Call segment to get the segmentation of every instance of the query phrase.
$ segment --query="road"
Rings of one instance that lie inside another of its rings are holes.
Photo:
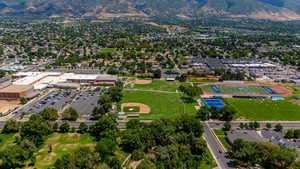
[[[213,132],[210,127],[208,123],[205,122],[203,123],[204,127],[204,137],[213,156],[218,165],[219,168],[224,169],[234,169],[234,167],[231,167],[230,164],[230,159],[227,154],[227,153],[223,148],[221,144],[222,143],[219,143],[216,137],[213,133]]]
[[[259,121],[258,123],[260,124],[260,128],[265,128],[267,123],[271,124],[272,128],[273,127],[277,124],[281,124],[284,128],[300,128],[300,121]],[[223,126],[224,122],[218,121],[208,121],[210,122],[206,122],[210,125],[211,128],[219,129],[223,128]],[[241,122],[242,123],[249,123],[254,121],[233,121],[231,122],[232,128],[238,128]]]

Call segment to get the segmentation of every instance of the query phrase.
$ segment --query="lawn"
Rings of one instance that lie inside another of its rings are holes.
[[[102,48],[101,51],[103,53],[114,53],[117,51],[113,48]]]
[[[169,118],[173,118],[177,116],[185,114],[185,113],[191,115],[195,115],[196,111],[194,107],[197,103],[188,103],[190,104],[185,103],[180,99],[181,95],[182,94],[174,93],[150,92],[151,91],[149,91],[124,91],[123,94],[124,95],[122,100],[120,104],[124,103],[133,102],[142,103],[147,105],[150,106],[151,110],[150,114],[142,114],[140,117],[143,119],[154,119]]]
[[[75,133],[67,133],[65,134],[55,133],[51,135],[50,135],[42,146],[40,150],[35,153],[36,160],[35,167],[41,169],[45,169],[50,168],[54,164],[57,159],[61,157],[65,154],[72,152],[81,147],[93,147],[97,144],[96,143],[93,138],[93,137],[87,134],[83,134],[83,135]]]
[[[183,83],[178,82],[180,81],[171,81],[157,80],[153,80],[151,84],[136,84],[134,87],[134,88],[146,90],[158,90],[163,91],[176,92],[176,91],[181,84],[185,84]]]
[[[123,112],[127,113],[131,113],[138,112],[140,111],[140,107],[134,106],[127,106],[129,107],[125,107],[123,108]]]
[[[224,147],[228,150],[232,149],[231,148],[231,145],[229,143],[226,138],[225,132],[223,130],[217,129],[215,129],[213,130],[216,135]]]
[[[14,139],[14,135],[16,134],[0,134],[0,150],[2,150],[6,146],[13,143]]]
[[[226,102],[234,108],[236,109],[238,118],[245,118],[249,120],[266,121],[295,121],[300,120],[300,106],[294,104],[289,101],[285,100],[277,101],[268,100],[252,99],[225,99]]]

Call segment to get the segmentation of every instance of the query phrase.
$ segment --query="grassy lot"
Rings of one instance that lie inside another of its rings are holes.
[[[204,161],[200,163],[202,164],[201,165],[200,169],[212,169],[216,167],[217,167],[217,165],[211,153],[208,148],[207,146],[206,149],[208,156],[206,156]]]
[[[124,107],[123,110],[125,113],[129,113],[138,112],[140,111],[140,107],[134,106],[130,106],[128,107]]]
[[[224,131],[219,129],[214,129],[214,132],[224,147],[228,150],[232,149],[231,148],[231,147],[226,138],[226,136]]]
[[[225,99],[226,102],[236,109],[237,113],[237,117],[245,118],[251,120],[255,120],[260,121],[269,120],[280,121],[278,120],[285,121],[295,121],[300,120],[300,106],[294,104],[289,101],[285,100],[279,101],[266,100],[254,99]]]
[[[146,90],[158,90],[163,91],[176,92],[177,88],[182,84],[184,84],[185,83],[181,83],[178,81],[171,81],[157,80],[153,80],[151,84],[136,84],[134,88]]]
[[[1,150],[6,146],[13,143],[15,134],[0,134],[0,150]]]
[[[35,153],[36,161],[35,167],[41,169],[46,169],[52,166],[58,158],[62,157],[65,154],[72,152],[81,147],[94,147],[96,143],[93,138],[93,137],[87,134],[83,134],[83,135],[75,133],[67,133],[65,134],[55,133],[51,135],[50,135],[47,139],[43,145],[40,150]],[[52,147],[52,151],[50,152],[51,147]]]
[[[151,119],[172,118],[181,115],[185,113],[191,115],[195,115],[196,111],[194,107],[197,103],[191,103],[187,104],[183,103],[181,99],[180,100],[181,94],[175,93],[150,92],[148,91],[124,91],[123,94],[124,96],[120,104],[125,103],[132,102],[136,102],[145,104],[149,106],[150,106],[151,110],[150,114],[145,114],[141,115],[142,120],[143,119]]]
[[[101,52],[106,53],[114,53],[117,51],[113,48],[103,48],[102,47]]]

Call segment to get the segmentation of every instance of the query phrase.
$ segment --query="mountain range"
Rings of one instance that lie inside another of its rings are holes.
[[[158,16],[176,16],[182,18],[192,18],[202,16],[223,16],[237,18],[243,17],[259,19],[282,20],[300,20],[300,0],[0,0],[0,15],[16,15],[20,16],[29,15],[35,15],[49,17],[62,17],[66,16],[81,17],[87,17],[89,16],[107,18],[116,17],[143,16],[141,17]]]

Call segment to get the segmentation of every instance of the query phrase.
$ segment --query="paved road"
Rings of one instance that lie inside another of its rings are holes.
[[[300,128],[300,121],[261,121],[257,123],[261,124],[260,125],[260,128],[265,128],[267,123],[271,124],[273,128],[276,124],[280,124],[285,128]],[[219,129],[223,128],[223,126],[224,122],[208,121],[210,122],[206,122],[211,126],[209,127]],[[238,128],[241,122],[242,123],[249,123],[254,121],[233,121],[231,122],[232,128]]]
[[[217,138],[214,136],[208,123],[203,123],[204,127],[204,137],[207,142],[208,145],[210,150],[214,157],[217,163],[219,168],[224,169],[234,169],[234,167],[231,167],[230,164],[230,159],[227,154],[227,152],[223,149],[222,145],[218,142]]]

